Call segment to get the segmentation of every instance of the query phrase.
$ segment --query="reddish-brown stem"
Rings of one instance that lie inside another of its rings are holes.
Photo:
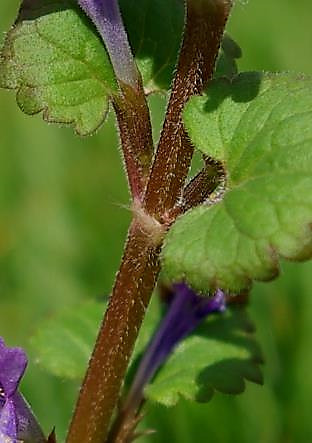
[[[181,195],[191,160],[193,149],[182,124],[182,113],[184,105],[190,96],[200,93],[212,75],[215,61],[230,8],[229,0],[187,0],[187,21],[184,39],[170,101],[155,161],[149,176],[143,208],[140,203],[150,161],[150,128],[146,103],[141,96],[121,87],[125,100],[116,99],[114,104],[120,128],[123,150],[134,200],[134,220],[130,228],[128,240],[107,311],[93,352],[80,394],[67,439],[67,443],[102,443],[106,441],[112,415],[117,403],[120,390],[137,336],[159,272],[159,255],[165,231],[168,226],[168,215]],[[120,427],[116,431],[114,441],[125,442],[127,437],[126,426],[132,427],[134,415],[131,410],[130,415],[120,422]]]
[[[193,152],[193,148],[185,131],[182,119],[182,112],[185,104],[192,95],[201,93],[203,89],[211,78],[227,18],[230,10],[230,2],[221,0],[212,1],[208,0],[187,0],[187,9],[186,27],[176,75],[160,140],[145,197],[145,206],[148,213],[161,220],[180,198],[190,165]]]
[[[128,85],[120,83],[121,94],[113,98],[113,103],[118,123],[122,148],[131,194],[134,200],[141,200],[145,189],[152,160],[153,154],[153,148],[152,131],[148,106],[142,85],[135,89]]]
[[[211,77],[224,29],[230,10],[230,1],[210,2],[210,0],[188,0],[187,16],[185,33],[176,75],[161,137],[145,195],[145,211],[151,216],[163,223],[169,221],[170,215],[175,213],[176,204],[182,192],[191,161],[193,149],[182,124],[182,113],[184,105],[190,96],[200,93]],[[122,408],[111,430],[108,443],[122,443],[130,441],[136,424],[138,420],[136,407]],[[216,176],[220,171],[216,166],[206,164],[205,171],[186,188],[186,205],[202,200],[206,196],[200,193],[197,184],[205,182],[207,192],[211,191],[216,185]]]
[[[159,241],[144,224],[135,218],[130,228],[128,241],[107,311],[102,325],[97,340],[82,387],[67,439],[67,443],[104,443],[112,414],[117,402],[120,389],[137,336],[159,271]]]

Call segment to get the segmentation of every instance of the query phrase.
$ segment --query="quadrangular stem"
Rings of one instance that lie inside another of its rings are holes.
[[[82,387],[67,439],[67,443],[102,443],[106,441],[113,412],[117,404],[120,391],[135,342],[159,272],[159,256],[165,230],[173,220],[168,220],[167,215],[174,208],[182,193],[191,160],[193,149],[182,124],[182,113],[185,103],[192,95],[200,93],[212,76],[215,62],[230,8],[231,0],[187,0],[187,18],[184,39],[170,101],[159,146],[147,186],[143,208],[138,199],[134,201],[134,220],[130,228],[128,241],[109,304]],[[120,110],[117,102],[117,117],[120,125],[126,125],[121,137],[131,140],[133,128],[126,109]]]
[[[126,168],[130,191],[134,201],[142,201],[151,166],[153,155],[153,149],[152,131],[149,110],[142,86],[136,89],[120,82],[120,95],[113,97],[113,103],[117,119],[124,161]]]
[[[182,114],[184,106],[190,97],[196,94],[200,94],[212,77],[226,22],[230,12],[231,0],[186,0],[187,12],[185,33],[177,70],[161,136],[146,193],[145,200],[146,211],[159,219],[166,218],[166,214],[179,202],[184,184],[189,170],[193,152],[193,148],[183,125]]]
[[[117,403],[120,389],[139,330],[155,284],[159,269],[159,255],[160,249],[158,241],[154,242],[148,229],[146,231],[135,219],[130,228],[128,240],[120,268],[105,317],[98,336],[97,340],[82,387],[67,439],[67,443],[104,443],[113,411]]]

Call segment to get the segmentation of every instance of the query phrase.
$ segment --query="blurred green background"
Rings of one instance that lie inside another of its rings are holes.
[[[88,139],[80,139],[69,129],[63,129],[43,123],[40,117],[26,117],[18,110],[12,93],[0,90],[0,272],[1,322],[0,333],[10,345],[24,345],[32,357],[28,342],[38,325],[66,306],[70,307],[89,297],[97,298],[109,293],[120,258],[129,219],[127,208],[128,196],[120,159],[113,116],[98,134]],[[312,298],[310,294],[312,286],[312,263],[298,264],[283,264],[281,277],[272,284],[257,284],[252,295],[251,312],[257,326],[259,338],[266,358],[264,388],[248,384],[246,393],[236,398],[217,395],[208,405],[192,405],[184,401],[171,411],[160,407],[152,407],[146,418],[147,425],[158,429],[158,433],[141,439],[142,443],[178,442],[183,443],[251,443],[303,443],[312,441],[312,422],[310,418],[312,390]],[[237,0],[229,27],[230,33],[243,48],[244,57],[240,63],[241,70],[297,71],[312,74],[312,0]],[[33,358],[23,384],[23,390],[47,432],[54,424],[62,441],[78,389],[77,385],[51,376],[38,366]],[[3,0],[0,4],[0,25],[1,37],[14,21],[19,0]],[[164,100],[158,97],[152,97],[155,127],[159,127]]]

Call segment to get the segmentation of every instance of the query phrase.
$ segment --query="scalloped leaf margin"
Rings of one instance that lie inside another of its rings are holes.
[[[162,255],[163,265],[167,277],[174,281],[186,280],[193,287],[205,292],[219,288],[235,293],[249,287],[253,280],[269,281],[279,273],[279,259],[304,260],[312,256],[312,79],[283,74],[242,73],[232,80],[220,79],[213,82],[204,96],[193,98],[186,107],[184,115],[185,124],[193,143],[202,153],[222,162],[227,173],[227,186],[222,200],[211,206],[203,205],[181,216],[168,233]]]
[[[44,121],[72,125],[77,133],[84,136],[94,133],[103,124],[108,111],[110,95],[118,90],[112,67],[104,46],[93,27],[75,2],[70,0],[62,1],[51,0],[35,1],[24,0],[22,4],[17,22],[7,36],[0,60],[0,87],[17,90],[17,102],[22,111],[27,114],[32,115],[42,112]]]

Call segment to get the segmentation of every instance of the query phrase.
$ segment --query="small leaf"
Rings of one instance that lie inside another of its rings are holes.
[[[305,260],[312,256],[312,237],[311,233],[312,211],[312,80],[288,75],[246,73],[238,76],[232,81],[220,79],[212,83],[205,96],[193,98],[187,106],[185,113],[185,123],[194,145],[205,154],[223,163],[227,176],[227,184],[223,200],[212,206],[203,205],[187,213],[176,222],[168,234],[163,254],[164,267],[169,278],[175,281],[185,279],[195,288],[204,291],[220,288],[236,292],[250,286],[252,280],[270,280],[278,274],[280,257],[293,260]]]
[[[232,79],[238,72],[237,59],[241,58],[242,54],[241,48],[239,46],[228,34],[225,34],[223,38],[222,44],[219,56],[217,61],[216,68],[214,75],[214,78],[225,77]]]
[[[68,309],[62,312],[57,316],[51,318],[42,325],[31,341],[35,356],[39,364],[56,376],[73,379],[81,379],[85,372],[90,355],[94,345],[99,326],[105,310],[106,304],[93,301],[88,301],[76,307]]]
[[[205,402],[209,401],[213,395],[214,391],[230,394],[239,394],[245,390],[245,379],[262,385],[263,379],[259,364],[263,362],[261,352],[252,335],[254,329],[245,311],[241,308],[229,309],[224,315],[212,316],[207,319],[192,335],[187,338],[178,346],[165,365],[161,368],[153,382],[145,390],[146,399],[168,406],[174,406],[181,397],[194,401]]]
[[[22,111],[31,115],[43,111],[43,117],[46,121],[73,125],[77,133],[81,135],[87,135],[93,133],[104,122],[108,109],[108,98],[117,88],[112,68],[108,56],[100,39],[89,21],[73,0],[50,0],[34,1],[24,0],[18,19],[12,30],[8,33],[0,61],[0,87],[17,90],[17,102]]]

